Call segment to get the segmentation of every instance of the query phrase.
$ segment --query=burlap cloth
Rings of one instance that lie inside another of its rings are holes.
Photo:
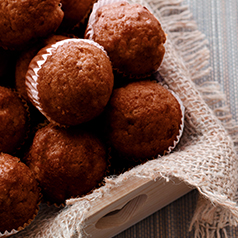
[[[131,2],[138,2],[146,6],[151,12],[157,16],[167,34],[166,51],[165,57],[159,71],[164,80],[165,84],[179,95],[186,109],[185,114],[185,127],[183,136],[175,151],[170,154],[148,162],[120,175],[107,178],[105,185],[96,190],[91,194],[79,199],[72,199],[67,201],[67,206],[61,209],[52,207],[42,204],[40,212],[33,223],[24,230],[13,236],[16,237],[84,237],[84,216],[90,209],[90,205],[94,200],[99,199],[106,193],[110,193],[110,190],[130,177],[144,177],[152,179],[164,178],[168,180],[175,176],[198,190],[200,194],[195,212],[191,221],[190,230],[194,230],[194,237],[219,237],[219,232],[229,226],[236,226],[238,221],[237,190],[237,178],[238,174],[237,153],[238,136],[236,123],[232,120],[223,95],[220,90],[217,82],[210,81],[205,77],[210,73],[209,60],[209,53],[205,36],[197,30],[196,24],[191,18],[190,12],[182,5],[180,0],[167,0],[141,1],[131,0]]]

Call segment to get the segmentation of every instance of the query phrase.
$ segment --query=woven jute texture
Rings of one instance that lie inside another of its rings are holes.
[[[172,153],[147,162],[132,169],[118,176],[107,177],[104,185],[83,198],[68,200],[65,208],[60,209],[42,204],[41,209],[34,222],[23,231],[13,236],[16,237],[84,237],[84,219],[94,201],[101,198],[127,180],[134,178],[164,179],[169,180],[176,177],[198,190],[200,194],[195,212],[192,219],[190,229],[194,229],[195,237],[219,237],[219,233],[228,226],[237,225],[238,219],[237,192],[238,171],[237,156],[237,133],[232,129],[238,126],[231,120],[229,112],[225,107],[224,96],[219,89],[219,85],[215,82],[207,80],[206,76],[210,72],[209,61],[209,53],[205,36],[197,30],[196,23],[191,19],[191,15],[187,8],[180,5],[180,0],[163,1],[159,0],[149,1],[140,1],[130,0],[144,5],[159,19],[167,36],[165,57],[159,71],[164,80],[164,84],[178,95],[186,108],[184,133],[179,144]]]

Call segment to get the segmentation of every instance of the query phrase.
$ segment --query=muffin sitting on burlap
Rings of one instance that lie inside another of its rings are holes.
[[[119,154],[135,161],[141,161],[146,159],[155,158],[159,155],[162,155],[170,151],[175,147],[179,140],[183,129],[183,108],[181,102],[168,90],[157,83],[149,80],[143,80],[145,81],[134,82],[129,84],[124,87],[118,88],[114,90],[105,113],[106,129],[107,139],[112,146]]]
[[[108,4],[101,6],[99,1],[94,7],[89,20],[85,35],[85,37],[94,40],[104,47],[108,54],[112,62],[113,68],[117,71],[127,76],[141,78],[149,75],[158,69],[162,61],[165,51],[164,44],[166,40],[165,34],[159,22],[153,14],[147,9],[141,5],[137,4],[131,4],[124,2],[120,2]]]

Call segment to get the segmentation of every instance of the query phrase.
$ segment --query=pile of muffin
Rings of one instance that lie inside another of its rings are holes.
[[[22,229],[32,221],[38,212],[38,205],[42,201],[59,206],[67,199],[85,195],[103,182],[103,178],[117,170],[115,165],[125,168],[131,163],[138,164],[165,154],[174,148],[181,135],[183,126],[183,115],[181,103],[174,93],[163,87],[155,81],[153,75],[159,67],[164,57],[166,36],[158,20],[143,6],[122,1],[109,1],[99,0],[98,2],[81,0],[76,1],[56,0],[29,0],[25,1],[0,2],[0,52],[1,67],[0,72],[0,218],[0,234]]]

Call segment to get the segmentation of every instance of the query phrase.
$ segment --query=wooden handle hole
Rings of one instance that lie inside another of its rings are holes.
[[[98,220],[95,226],[98,229],[104,229],[116,227],[121,225],[128,221],[132,217],[136,214],[138,210],[142,207],[145,202],[147,198],[147,195],[143,194],[134,198],[124,205],[121,209],[117,209],[111,212],[110,212]]]

